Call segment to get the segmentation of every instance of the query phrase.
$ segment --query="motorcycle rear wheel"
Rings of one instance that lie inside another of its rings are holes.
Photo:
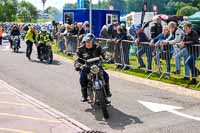
[[[48,60],[47,58],[48,64],[51,64],[53,60],[53,54],[51,50],[49,50],[48,55]]]

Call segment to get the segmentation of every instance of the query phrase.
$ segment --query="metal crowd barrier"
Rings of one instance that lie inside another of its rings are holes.
[[[110,63],[114,63],[118,66],[121,66],[122,70],[127,69],[125,68],[139,69],[137,68],[144,70],[148,72],[148,74],[147,78],[151,78],[152,74],[157,73],[159,77],[159,81],[160,80],[164,77],[169,77],[169,75],[178,75],[182,77],[187,77],[194,78],[198,79],[199,82],[196,87],[200,86],[200,79],[197,74],[197,68],[200,69],[200,61],[199,57],[200,53],[200,44],[194,45],[193,44],[189,51],[189,49],[185,47],[186,48],[180,48],[176,45],[167,45],[163,46],[160,42],[157,43],[152,45],[151,46],[149,42],[141,42],[140,45],[136,45],[133,41],[127,40],[117,41],[113,39],[97,38],[96,39],[97,43],[98,43],[103,47],[107,47],[108,49],[106,55],[109,60]],[[80,45],[81,40],[79,36],[66,36],[65,39],[65,51],[67,52],[71,52],[73,56]],[[190,67],[187,65],[189,61]],[[191,70],[190,66],[191,67],[194,68]]]
[[[103,46],[104,47],[105,46],[109,48],[108,52],[110,57],[113,58],[113,62],[117,65],[120,65],[125,67],[123,68],[129,67],[133,69],[138,68],[146,71],[150,73],[148,74],[147,78],[149,78],[154,73],[158,73],[159,77],[159,81],[160,80],[164,77],[169,77],[169,75],[174,75],[174,74],[182,77],[195,78],[199,80],[198,76],[194,74],[192,76],[191,72],[196,73],[196,68],[200,69],[200,61],[199,57],[200,51],[200,45],[198,44],[191,47],[189,51],[187,47],[181,48],[180,48],[176,45],[167,45],[163,46],[159,42],[151,46],[149,42],[141,42],[140,45],[136,45],[133,41],[125,40],[118,42],[114,41],[116,40],[101,38],[97,38],[97,42]],[[197,66],[192,69],[188,66],[188,62],[193,63],[193,66]],[[196,87],[200,87],[200,82],[199,82]],[[191,60],[195,60],[196,61],[191,61]],[[194,58],[192,57],[190,56],[194,56]]]
[[[59,38],[59,36],[56,40],[56,43],[58,47],[58,48],[60,51],[64,51],[66,53],[70,55],[74,55],[75,54],[77,49],[80,45],[79,41],[80,43],[80,41],[79,37],[76,35],[67,35],[62,38]]]

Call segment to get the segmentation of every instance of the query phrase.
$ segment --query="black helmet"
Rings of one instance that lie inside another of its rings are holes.
[[[83,37],[82,42],[82,43],[89,42],[94,42],[95,41],[95,37],[92,33],[88,33]]]

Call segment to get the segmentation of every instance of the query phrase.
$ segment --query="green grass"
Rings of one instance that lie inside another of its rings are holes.
[[[37,19],[37,23],[42,23],[51,22],[53,20],[51,19]]]
[[[195,89],[196,85],[189,85],[187,84],[191,81],[182,80],[181,78],[182,78],[181,76],[171,75],[170,74],[170,78],[166,77],[165,79],[165,76],[162,78],[161,79],[158,77],[162,76],[156,73],[154,73],[148,78],[151,80],[161,81],[165,83],[173,84],[181,86],[187,88],[194,90],[196,90],[200,91],[200,87],[196,88]],[[122,70],[124,71],[119,70],[115,70],[115,65],[113,64],[104,64],[104,66],[105,70],[109,70],[118,72],[126,74],[140,77],[145,78],[147,78],[149,76],[144,70],[138,69]]]
[[[200,87],[196,88],[196,85],[189,85],[187,84],[191,81],[182,80],[183,77],[179,76],[178,76],[171,74],[170,77],[164,77],[160,79],[160,75],[156,73],[153,73],[149,78],[150,80],[154,80],[159,81],[166,83],[178,85],[189,89],[196,90],[200,91]],[[116,65],[114,64],[104,64],[103,66],[105,70],[109,70],[130,75],[136,76],[144,78],[147,78],[148,76],[145,71],[137,68],[138,64],[137,63],[137,58],[135,56],[131,56],[130,58],[131,66],[135,66],[129,70],[122,70],[124,71],[119,70],[115,70]],[[66,55],[64,52],[58,52],[58,48],[56,44],[55,43],[52,47],[53,52],[64,57],[68,59],[73,60],[73,57],[71,56]],[[175,71],[175,61],[173,58],[171,61],[171,70],[174,71]],[[165,72],[166,68],[165,61],[161,61],[161,66]],[[184,74],[184,66],[182,61],[181,70],[183,76]],[[153,67],[154,72],[156,68],[155,66],[156,66],[154,62],[154,60],[152,65]],[[146,57],[144,54],[144,58],[143,58],[146,65]],[[200,63],[199,59],[197,63],[200,64]]]
[[[55,42],[54,42],[52,46],[52,49],[53,53],[54,53],[67,58],[68,59],[73,60],[73,57],[71,56],[69,56],[63,52],[59,52],[58,46],[57,46]]]

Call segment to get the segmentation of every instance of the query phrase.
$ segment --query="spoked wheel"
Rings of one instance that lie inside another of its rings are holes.
[[[51,64],[53,60],[53,54],[51,50],[49,49],[48,53],[48,57],[47,60],[48,64]]]
[[[107,108],[106,100],[105,96],[103,92],[103,90],[99,90],[95,93],[97,93],[97,97],[99,101],[100,107],[101,107],[104,118],[107,119],[109,118],[109,114]]]

